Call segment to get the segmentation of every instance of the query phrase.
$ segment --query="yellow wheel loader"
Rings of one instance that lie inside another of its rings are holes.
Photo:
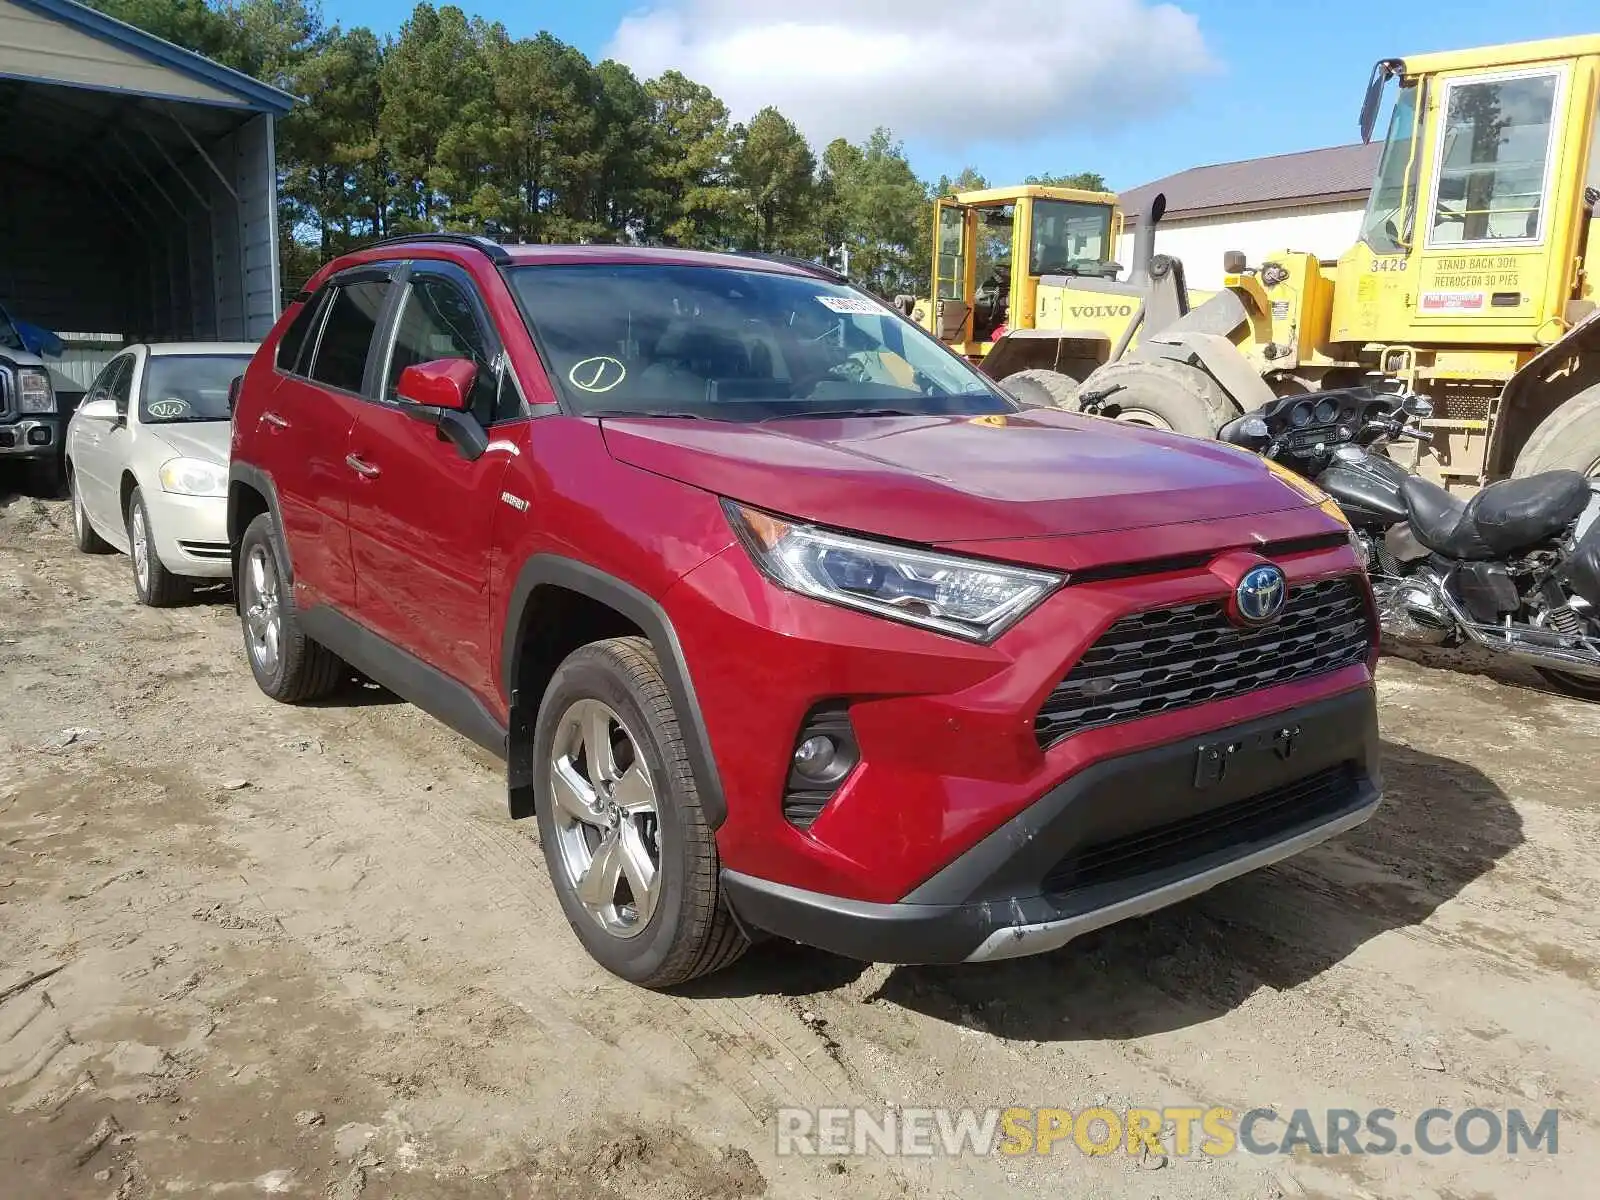
[[[1132,271],[1126,279],[1113,257],[1125,224],[1114,194],[1030,185],[958,193],[936,202],[932,298],[896,297],[902,310],[1014,393],[1034,403],[1073,406],[1079,382],[1135,345],[1141,331],[1169,326],[1211,295],[1187,291],[1181,261],[1149,253],[1161,201],[1136,229]]]
[[[1041,389],[1083,410],[1210,437],[1227,420],[1286,394],[1362,384],[1420,392],[1432,400],[1431,443],[1404,463],[1460,493],[1500,478],[1567,466],[1600,479],[1600,68],[1600,34],[1378,61],[1361,102],[1360,133],[1370,141],[1388,88],[1395,87],[1388,133],[1357,243],[1333,262],[1289,250],[1251,266],[1237,252],[1226,256],[1224,289],[1201,303],[1186,295],[1180,265],[1150,254],[1161,203],[1138,225],[1133,280],[1144,293],[1101,364],[1085,377],[1064,357]],[[1103,281],[1078,278],[1063,295]]]

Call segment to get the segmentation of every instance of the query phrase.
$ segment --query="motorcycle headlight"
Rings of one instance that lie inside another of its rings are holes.
[[[164,490],[171,493],[200,497],[218,497],[227,495],[228,476],[226,470],[208,462],[187,458],[176,458],[163,464],[158,473],[159,482]]]
[[[963,557],[893,545],[802,524],[729,501],[723,501],[729,519],[757,566],[777,584],[808,596],[977,642],[989,643],[1066,581],[1066,575],[1025,569]]]
[[[19,412],[23,414],[49,414],[56,412],[56,401],[52,386],[47,372],[36,368],[22,368],[17,373]]]

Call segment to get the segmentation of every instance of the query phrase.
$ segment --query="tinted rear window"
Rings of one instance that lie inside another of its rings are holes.
[[[311,378],[329,386],[353,392],[361,392],[368,357],[377,323],[390,285],[386,282],[373,281],[340,286],[330,301],[331,307],[309,373]]]
[[[316,314],[322,297],[320,293],[305,302],[290,322],[278,344],[275,357],[275,364],[279,370],[295,374],[300,369],[302,353],[308,334],[314,326]]]

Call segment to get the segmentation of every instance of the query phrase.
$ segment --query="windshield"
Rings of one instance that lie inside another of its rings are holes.
[[[1381,254],[1399,253],[1406,249],[1408,213],[1404,212],[1412,156],[1418,86],[1401,87],[1396,100],[1384,148],[1363,223],[1362,241],[1374,251]]]
[[[144,423],[154,424],[229,420],[228,395],[232,380],[244,373],[250,361],[248,355],[152,355],[147,361],[139,406],[139,420]]]
[[[582,414],[674,413],[732,421],[823,414],[845,416],[887,411],[919,415],[979,415],[1016,409],[986,379],[896,312],[850,288],[812,277],[729,268],[646,264],[587,264],[520,267],[509,275],[540,348],[567,400]]]
[[[1110,206],[1039,198],[1033,205],[1031,275],[1064,274],[1094,269],[1111,260],[1110,238],[1112,213]]]

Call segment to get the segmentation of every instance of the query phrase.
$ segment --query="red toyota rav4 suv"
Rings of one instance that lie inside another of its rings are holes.
[[[331,263],[296,297],[247,370],[235,406],[229,513],[242,625],[253,674],[267,694],[292,703],[327,693],[352,666],[506,758],[511,816],[535,816],[559,900],[583,945],[609,970],[646,986],[667,986],[730,963],[759,931],[873,961],[935,963],[988,960],[1049,950],[1092,928],[1174,902],[1357,825],[1379,804],[1372,601],[1340,515],[1313,490],[1224,445],[1016,403],[917,327],[821,268],[767,258],[617,247],[508,247],[459,235],[384,242]]]

